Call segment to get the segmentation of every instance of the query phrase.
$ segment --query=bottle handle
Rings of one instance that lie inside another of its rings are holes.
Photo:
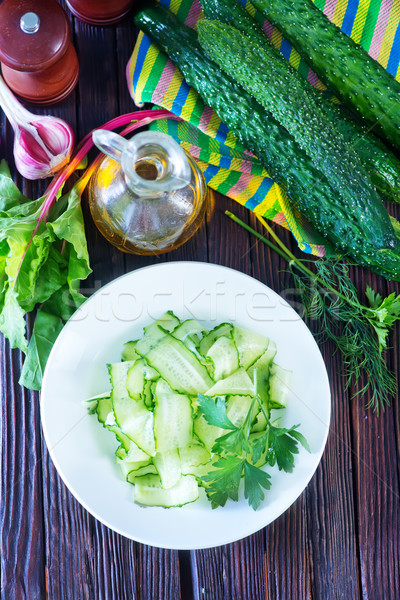
[[[98,129],[93,132],[92,137],[94,143],[100,151],[120,163],[122,159],[122,155],[129,142],[119,135],[111,131],[102,129]]]

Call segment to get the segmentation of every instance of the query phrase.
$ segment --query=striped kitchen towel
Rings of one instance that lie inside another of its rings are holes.
[[[196,159],[210,187],[232,198],[256,213],[290,229],[301,250],[322,257],[326,252],[323,241],[299,212],[295,210],[284,192],[275,184],[257,158],[244,148],[213,110],[204,104],[197,92],[187,85],[180,72],[167,57],[154,46],[148,37],[140,33],[126,71],[129,90],[136,104],[140,106],[147,102],[166,108],[183,119],[179,122],[170,120],[158,121],[151,126],[171,135]],[[318,7],[338,26],[358,43],[400,82],[400,0],[313,0]],[[259,23],[268,37],[290,63],[318,90],[336,102],[324,85],[299,55],[283,37],[279,30],[266,21],[248,0],[238,0]],[[199,0],[159,0],[161,4],[173,11],[183,23],[194,28],[202,15]]]

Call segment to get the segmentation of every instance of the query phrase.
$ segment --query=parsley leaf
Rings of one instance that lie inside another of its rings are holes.
[[[246,461],[245,460],[243,465],[244,471],[244,497],[249,500],[249,505],[255,510],[257,509],[264,498],[264,494],[262,487],[267,490],[271,488],[271,478],[269,474]]]
[[[382,297],[380,293],[376,292],[368,285],[367,284],[365,294],[369,302],[371,308],[374,309],[378,308],[382,301]]]
[[[223,399],[219,397],[216,398],[215,403],[212,397],[201,395],[203,394],[198,394],[198,399],[199,407],[204,416],[204,417],[209,424],[226,429],[236,430],[238,428],[227,418],[225,403]]]
[[[294,430],[299,426],[297,425],[289,429],[275,427],[270,425],[268,432],[269,436],[269,447],[267,453],[267,461],[271,466],[278,465],[279,470],[283,470],[286,472],[292,472],[294,465],[294,455],[299,453],[298,444],[298,440],[309,451],[309,447],[303,435]]]
[[[244,495],[252,508],[256,510],[264,498],[263,488],[267,491],[271,486],[271,476],[256,465],[264,454],[266,462],[273,466],[277,464],[279,469],[292,472],[294,464],[294,455],[298,453],[298,443],[302,444],[306,449],[310,450],[307,442],[303,435],[296,430],[297,426],[288,429],[276,427],[271,424],[268,414],[264,410],[262,401],[257,395],[251,405],[241,427],[236,426],[227,416],[225,402],[221,397],[215,399],[199,394],[198,398],[199,408],[208,424],[230,430],[216,439],[212,448],[215,458],[210,471],[201,477],[204,486],[213,508],[226,505],[228,498],[238,501],[240,482],[244,477]],[[266,431],[261,435],[251,435],[251,423],[255,401],[257,401],[266,419]]]
[[[256,464],[260,459],[263,453],[265,452],[268,441],[268,429],[261,437],[255,438],[252,442],[252,450],[251,459],[253,464]]]
[[[215,453],[220,454],[228,452],[234,454],[238,455],[242,454],[243,450],[248,453],[251,449],[242,428],[236,428],[235,430],[217,438],[213,446],[212,451]]]
[[[290,435],[300,442],[303,447],[310,453],[311,453],[311,449],[306,439],[303,434],[302,434],[294,428],[300,426],[298,425],[296,426],[291,428],[290,431]]]
[[[368,286],[365,292],[371,308],[371,317],[367,312],[367,318],[378,336],[379,346],[381,350],[387,348],[387,339],[389,332],[389,330],[400,317],[400,296],[396,296],[394,292],[393,292],[383,299],[381,295]]]
[[[243,470],[244,459],[233,456],[226,456],[220,458],[213,463],[213,470],[202,477],[202,481],[206,483],[206,493],[211,502],[213,508],[220,506],[224,506],[228,498],[237,502],[239,486]]]

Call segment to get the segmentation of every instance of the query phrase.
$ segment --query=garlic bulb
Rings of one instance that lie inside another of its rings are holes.
[[[0,76],[0,104],[6,116],[12,125],[15,134],[14,143],[14,153],[15,165],[20,174],[24,177],[31,180],[41,179],[51,176],[61,169],[69,161],[73,148],[75,137],[72,129],[64,120],[51,116],[42,116],[33,114],[23,107]]]

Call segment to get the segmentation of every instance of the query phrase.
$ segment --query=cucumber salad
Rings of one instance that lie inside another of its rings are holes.
[[[309,450],[307,442],[296,425],[288,429],[279,426],[279,414],[285,407],[289,396],[291,372],[275,364],[276,344],[268,338],[226,322],[208,330],[195,319],[181,320],[169,310],[162,317],[145,328],[142,338],[123,344],[121,361],[108,365],[111,384],[110,392],[88,400],[89,411],[97,416],[98,421],[115,436],[117,441],[116,460],[127,482],[134,484],[135,503],[151,506],[176,507],[195,501],[203,487],[213,508],[224,506],[228,498],[238,501],[241,490],[253,509],[258,508],[271,484],[271,478],[265,467],[277,465],[280,470],[291,472],[294,466],[294,455],[299,452],[299,443]]]

